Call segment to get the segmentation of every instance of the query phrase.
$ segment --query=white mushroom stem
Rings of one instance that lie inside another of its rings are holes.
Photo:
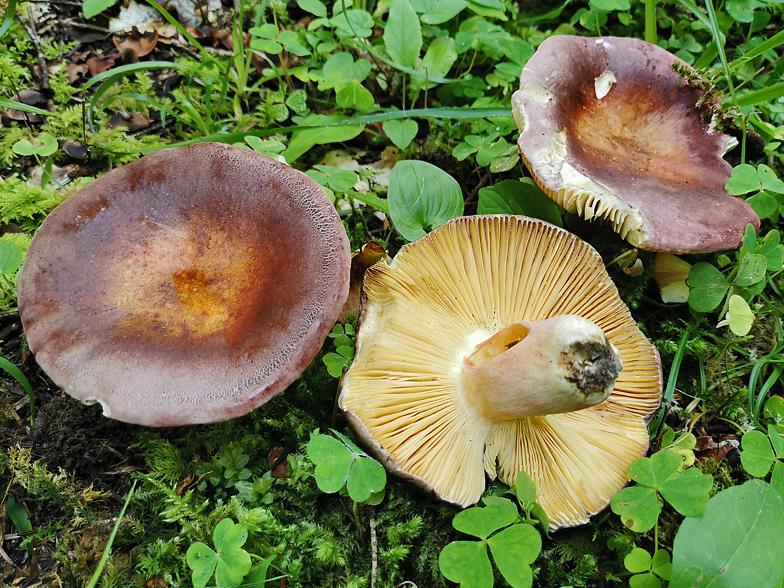
[[[497,424],[517,418],[575,411],[601,403],[609,396],[622,367],[619,352],[608,340],[601,328],[591,321],[575,315],[562,315],[544,320],[513,323],[478,345],[473,353],[464,359],[459,386],[461,397],[478,419],[489,424]]]

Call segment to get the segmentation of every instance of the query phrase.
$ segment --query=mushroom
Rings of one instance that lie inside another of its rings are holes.
[[[18,303],[28,343],[42,369],[66,392],[85,403],[100,402],[107,417],[156,427],[220,421],[240,416],[261,405],[290,385],[316,355],[347,297],[351,249],[343,226],[325,191],[305,174],[252,151],[216,143],[161,150],[103,175],[66,200],[50,214],[32,240],[18,283]]]
[[[485,474],[511,485],[520,471],[526,471],[537,485],[538,499],[555,528],[580,524],[607,505],[612,495],[627,483],[626,469],[633,460],[644,455],[650,442],[646,424],[661,399],[661,371],[658,353],[639,330],[605,270],[600,256],[587,244],[566,231],[534,218],[501,215],[456,218],[402,249],[390,263],[380,262],[367,270],[354,361],[342,378],[339,405],[360,437],[390,471],[413,482],[442,500],[464,507],[478,501],[486,486]]]
[[[672,254],[664,253],[657,253],[655,257],[655,265],[653,277],[659,288],[661,298],[664,303],[684,303],[688,301],[689,289],[687,281],[692,265],[684,260]]]
[[[673,66],[689,69],[689,65],[658,46],[636,39],[611,37],[591,38],[565,36],[553,36],[544,41],[523,69],[519,89],[512,97],[512,111],[521,133],[518,142],[523,160],[540,188],[566,210],[588,219],[604,219],[633,246],[648,250],[681,253],[711,252],[739,247],[747,223],[759,228],[759,218],[746,202],[727,193],[724,188],[732,168],[722,157],[737,140],[714,129],[714,120],[703,120],[717,105],[704,103],[703,92],[680,76]]]

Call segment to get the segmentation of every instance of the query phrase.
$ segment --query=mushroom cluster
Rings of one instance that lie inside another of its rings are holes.
[[[18,284],[19,309],[29,345],[39,364],[59,387],[83,402],[100,402],[107,417],[156,427],[220,421],[240,416],[263,404],[294,381],[318,352],[348,295],[350,252],[345,229],[324,190],[307,175],[255,152],[216,143],[204,143],[182,148],[161,150],[103,175],[66,200],[49,215],[31,242]]]
[[[476,503],[485,489],[486,475],[512,485],[519,471],[526,471],[537,485],[538,501],[549,515],[553,528],[580,524],[607,505],[612,495],[627,483],[626,469],[633,460],[644,455],[649,443],[647,420],[660,403],[662,378],[658,353],[639,330],[605,270],[601,257],[588,244],[566,231],[539,220],[515,216],[479,216],[454,219],[419,240],[403,247],[390,263],[380,262],[367,270],[354,361],[342,378],[339,404],[360,437],[389,469],[449,503],[464,506]]]
[[[722,157],[736,142],[734,138],[715,130],[709,105],[702,105],[703,93],[680,76],[673,66],[690,67],[684,62],[658,46],[637,39],[612,37],[594,38],[558,35],[546,39],[523,68],[519,89],[512,97],[512,111],[521,133],[518,142],[523,160],[541,189],[566,210],[588,219],[604,219],[633,246],[648,250],[681,253],[711,252],[739,247],[747,223],[759,228],[759,218],[746,201],[728,194],[724,188],[732,168]]]

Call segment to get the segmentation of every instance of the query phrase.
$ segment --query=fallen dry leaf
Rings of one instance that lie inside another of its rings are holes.
[[[338,322],[344,325],[350,315],[358,316],[360,308],[360,303],[363,281],[366,270],[386,256],[386,252],[380,244],[374,241],[372,241],[363,245],[363,247],[352,255],[350,278],[350,285],[348,298],[338,318]]]

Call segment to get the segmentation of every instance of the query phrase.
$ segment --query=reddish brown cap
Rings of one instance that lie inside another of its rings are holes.
[[[106,417],[158,427],[220,421],[240,416],[263,404],[294,381],[317,353],[347,298],[350,251],[344,228],[325,191],[305,174],[255,152],[218,143],[204,143],[182,148],[162,150],[105,174],[62,203],[44,222],[30,245],[18,284],[19,309],[29,345],[38,362],[60,388],[84,402],[101,402]]]
[[[554,36],[544,41],[522,71],[520,89],[513,95],[512,110],[521,133],[518,143],[524,160],[539,186],[565,209],[588,219],[606,219],[621,236],[639,248],[677,253],[696,253],[738,248],[747,222],[759,228],[759,218],[748,204],[724,191],[732,168],[722,157],[735,143],[735,139],[714,129],[707,106],[702,113],[698,104],[703,92],[683,80],[673,68],[676,63],[688,68],[687,64],[658,46],[636,39],[611,37],[597,38]]]

